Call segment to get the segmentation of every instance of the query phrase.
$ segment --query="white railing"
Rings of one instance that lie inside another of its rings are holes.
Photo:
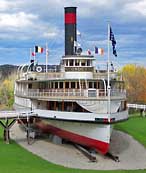
[[[107,70],[99,70],[98,72],[98,69],[96,73],[93,73],[93,78],[96,79],[106,79],[108,75],[107,72]],[[110,78],[113,79],[114,78],[115,80],[118,76],[117,72],[110,72]]]
[[[146,110],[146,105],[136,104],[127,104],[127,107],[130,108],[141,109]]]
[[[20,79],[27,80],[40,80],[55,79],[59,79],[64,77],[64,74],[60,72],[49,72],[45,73],[33,72],[29,72],[27,73],[23,73],[20,75]]]
[[[89,89],[91,90],[85,89],[53,89],[30,89],[26,91],[16,91],[16,95],[21,96],[32,98],[41,98],[56,97],[60,98],[64,97],[80,98],[87,98],[89,97],[101,99],[99,98],[107,98],[107,91],[106,91],[102,89]],[[115,89],[117,90],[111,90],[111,97],[118,98],[126,98],[126,94],[125,90],[121,90]]]
[[[11,111],[0,111],[0,119],[13,118],[19,118],[17,119],[24,117],[30,117],[36,115],[35,113],[29,110],[25,110],[27,109],[23,110]]]

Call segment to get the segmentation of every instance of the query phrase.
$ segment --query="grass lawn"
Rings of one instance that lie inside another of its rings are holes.
[[[100,173],[145,173],[146,171],[146,170],[137,170],[123,171],[125,170],[117,171],[95,171],[87,170],[71,169],[61,166],[50,163],[36,156],[24,149],[20,146],[13,142],[12,141],[10,145],[4,143],[2,138],[1,127],[0,128],[0,173],[95,173],[93,172]],[[134,117],[135,118],[130,118],[130,120],[124,123],[120,123],[116,125],[116,128],[124,131],[129,133],[146,146],[146,119],[142,118]]]
[[[133,115],[135,116],[130,117],[128,121],[121,123],[115,125],[115,128],[119,130],[123,131],[131,135],[132,136],[138,141],[146,147],[146,118],[141,117],[137,114]]]

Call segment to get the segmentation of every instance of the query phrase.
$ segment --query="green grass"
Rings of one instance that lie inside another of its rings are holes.
[[[134,116],[130,117],[128,121],[121,123],[115,125],[115,128],[119,130],[123,131],[129,134],[138,141],[146,147],[146,118],[140,117],[139,115],[135,114]]]
[[[62,166],[56,165],[52,163],[48,162],[29,152],[18,145],[13,141],[12,140],[10,145],[4,143],[2,138],[1,127],[0,130],[0,173],[70,173],[95,173],[93,172],[100,173],[145,173],[146,171],[146,170],[132,170],[124,171],[126,170],[110,171],[99,171],[93,170],[95,171],[87,170],[83,170],[66,168]],[[116,127],[116,128],[124,131],[127,132],[132,135],[138,140],[146,146],[146,141],[144,140],[146,137],[145,132],[146,134],[146,118],[130,118],[130,120],[124,123],[119,123]]]

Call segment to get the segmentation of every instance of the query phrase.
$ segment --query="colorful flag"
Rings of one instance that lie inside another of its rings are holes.
[[[103,55],[104,53],[104,49],[103,48],[99,48],[95,46],[95,54]]]
[[[32,56],[36,56],[35,52],[32,52]]]
[[[113,33],[111,27],[110,28],[110,38],[109,38],[112,43],[113,50],[113,54],[117,57],[117,54],[115,46],[116,45],[116,41]]]
[[[43,53],[43,48],[39,46],[35,46],[35,53]]]

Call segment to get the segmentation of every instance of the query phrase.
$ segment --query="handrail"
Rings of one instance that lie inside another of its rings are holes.
[[[16,95],[28,97],[32,98],[37,97],[69,97],[82,97],[86,98],[90,97],[95,98],[107,98],[107,90],[106,93],[104,89],[80,89],[82,90],[78,89],[30,89],[26,91],[16,91]],[[124,98],[126,97],[126,93],[125,90],[120,90],[116,89],[118,90],[111,90],[111,97],[117,97]]]
[[[21,67],[20,71],[21,69],[21,74],[23,69],[23,68],[29,64],[25,64]]]
[[[138,104],[127,104],[128,109],[129,108],[142,109],[146,110],[146,105]]]

